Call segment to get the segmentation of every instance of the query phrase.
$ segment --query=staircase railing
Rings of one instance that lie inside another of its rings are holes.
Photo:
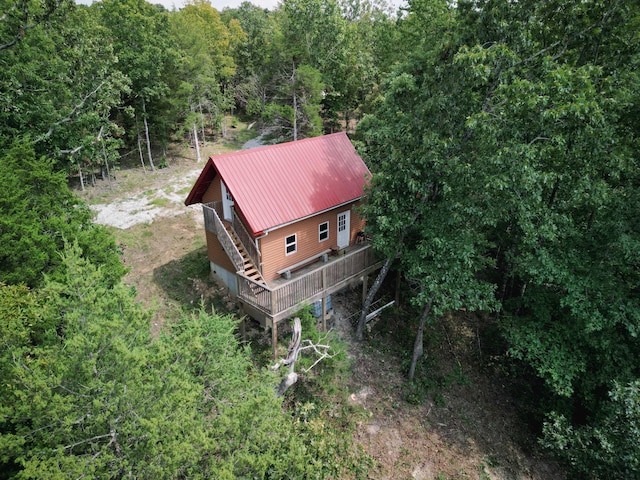
[[[233,212],[233,217],[232,226],[236,235],[237,235],[250,259],[259,272],[262,273],[261,257],[253,238],[248,232],[234,209]]]
[[[203,210],[205,222],[205,228],[216,235],[220,243],[234,265],[237,272],[244,272],[244,259],[235,245],[231,237],[224,226],[216,210],[214,203],[209,203],[203,204]]]

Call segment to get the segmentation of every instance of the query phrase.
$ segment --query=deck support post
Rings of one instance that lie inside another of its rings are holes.
[[[321,311],[323,331],[325,332],[327,331],[326,318],[327,296],[326,298],[327,280],[327,272],[326,268],[322,270],[322,291],[323,289]]]
[[[277,361],[277,322],[275,316],[277,311],[277,307],[276,296],[274,292],[271,292],[271,312],[272,334],[272,341],[274,361]]]
[[[246,342],[246,317],[247,316],[243,315],[239,323],[239,329],[241,337],[243,342]]]
[[[322,300],[322,307],[321,305],[322,311],[322,324],[323,332],[327,331],[326,315],[327,297],[323,295]]]
[[[273,353],[274,361],[277,360],[277,343],[278,339],[277,335],[277,322],[272,317],[272,337]]]

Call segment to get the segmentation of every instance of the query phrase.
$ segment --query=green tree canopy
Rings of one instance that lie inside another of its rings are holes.
[[[118,249],[112,237],[104,227],[92,224],[92,212],[68,189],[65,172],[55,171],[54,162],[45,157],[37,158],[31,145],[19,142],[0,156],[0,208],[3,213],[0,217],[0,241],[4,246],[0,253],[0,281],[13,284],[23,283],[35,287],[42,282],[44,274],[49,274],[56,278],[65,271],[60,256],[65,240],[78,242],[84,256],[105,269],[105,275],[112,284],[124,275],[125,270],[121,262]]]
[[[117,62],[111,43],[106,40],[106,32],[84,7],[76,7],[65,2],[24,2],[22,6],[7,1],[7,10],[0,9],[0,27],[9,28],[5,22],[17,16],[29,25],[23,27],[24,33],[14,45],[0,51],[0,131],[0,148],[9,148],[16,138],[30,138],[38,154],[55,158],[58,166],[68,171],[80,160],[91,165],[97,165],[104,159],[100,139],[119,135],[118,128],[110,118],[111,109],[119,105],[128,89],[127,79],[115,68]],[[16,13],[25,9],[25,18]]]
[[[571,446],[566,458],[581,459],[573,465],[584,474],[608,454],[606,439],[615,437],[614,432],[602,432],[602,442],[581,442],[598,425],[609,426],[622,393],[615,385],[631,385],[640,375],[637,336],[640,320],[638,309],[640,226],[638,222],[638,124],[629,121],[638,109],[638,5],[618,2],[458,2],[455,7],[439,1],[413,1],[409,15],[403,22],[403,33],[414,50],[388,81],[375,114],[361,122],[363,148],[375,171],[367,208],[368,222],[378,249],[387,256],[398,254],[410,260],[402,267],[446,290],[447,279],[456,277],[455,288],[463,293],[460,304],[450,291],[446,297],[453,308],[473,299],[480,279],[494,285],[501,312],[498,320],[512,356],[545,383],[546,395],[541,396],[550,419],[565,418],[564,438],[547,444]],[[637,472],[637,464],[629,455],[619,469]],[[424,196],[441,200],[442,205],[427,201],[422,208]],[[549,427],[546,432],[558,438],[559,429]],[[409,239],[398,252],[398,239]],[[412,232],[426,232],[415,241]],[[496,268],[479,268],[484,261]]]
[[[135,300],[135,293],[121,282],[111,286],[105,272],[81,257],[78,245],[68,245],[63,252],[64,275],[47,279],[42,287],[33,291],[22,285],[0,285],[0,375],[0,468],[10,478],[117,478],[129,476],[140,478],[315,478],[342,477],[343,467],[357,465],[357,454],[346,454],[341,442],[317,420],[298,422],[282,410],[282,399],[275,396],[277,379],[272,372],[254,367],[248,347],[241,347],[234,333],[237,321],[232,317],[201,311],[186,315],[154,340],[150,338],[150,316]]]

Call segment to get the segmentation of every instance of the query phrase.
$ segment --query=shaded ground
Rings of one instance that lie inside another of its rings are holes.
[[[399,326],[391,311],[374,326],[363,345],[352,340],[353,325],[344,319],[359,308],[360,291],[334,296],[333,303],[336,308],[335,325],[350,344],[350,351],[353,361],[353,374],[349,387],[352,392],[350,401],[360,405],[369,412],[369,420],[359,424],[355,440],[378,461],[378,466],[369,477],[373,479],[456,479],[555,480],[564,478],[564,472],[551,460],[542,454],[518,416],[505,385],[483,372],[479,365],[475,318],[448,319],[429,333],[430,341],[424,352],[430,357],[423,364],[431,371],[422,371],[422,387],[427,383],[428,392],[416,392],[406,384],[405,368],[410,356],[396,342]]]
[[[547,480],[563,478],[562,471],[538,453],[535,443],[519,420],[509,395],[502,384],[479,368],[476,329],[473,318],[450,319],[431,333],[432,343],[427,347],[429,372],[422,372],[426,382],[433,384],[428,394],[408,390],[402,368],[406,356],[396,340],[399,326],[391,316],[384,316],[370,333],[367,341],[361,344],[353,342],[349,316],[358,310],[361,297],[360,288],[333,296],[334,317],[331,323],[350,345],[350,355],[353,361],[353,375],[347,386],[350,395],[345,401],[362,406],[368,419],[357,424],[354,440],[378,463],[369,476],[373,479],[480,479]],[[124,261],[130,270],[125,280],[137,290],[138,300],[155,310],[152,329],[156,332],[182,312],[202,301],[222,311],[233,311],[234,305],[224,288],[209,279],[201,208],[186,208],[182,203],[203,164],[196,164],[194,150],[186,149],[169,158],[167,168],[152,173],[136,168],[119,170],[110,187],[105,181],[89,189],[82,195],[96,209],[98,221],[110,224],[123,249]],[[205,147],[204,157],[227,149],[219,143]],[[128,223],[134,216],[137,222]]]

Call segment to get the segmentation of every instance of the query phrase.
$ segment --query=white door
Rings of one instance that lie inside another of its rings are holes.
[[[348,246],[350,242],[350,211],[348,210],[338,214],[337,219],[337,243],[339,248],[342,248]]]
[[[234,204],[233,198],[228,191],[224,183],[221,180],[221,187],[223,210],[223,215],[225,220],[232,221],[232,208]]]

